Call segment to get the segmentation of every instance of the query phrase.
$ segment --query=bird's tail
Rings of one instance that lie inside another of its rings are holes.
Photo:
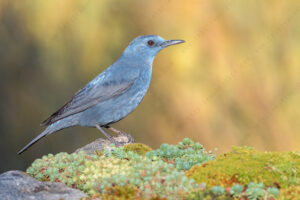
[[[62,129],[76,125],[76,121],[75,120],[72,122],[66,123],[68,122],[63,122],[62,120],[57,122],[56,122],[47,127],[43,132],[36,137],[29,143],[24,147],[16,154],[20,155],[21,154],[34,144],[44,137]],[[64,123],[61,123],[62,122]]]
[[[48,131],[50,130],[46,128],[43,132],[36,137],[29,143],[24,147],[16,154],[20,155],[21,154],[34,144],[44,137],[52,133],[53,132]]]

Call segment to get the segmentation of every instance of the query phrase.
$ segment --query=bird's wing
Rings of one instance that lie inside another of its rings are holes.
[[[133,72],[122,74],[122,72],[116,75],[112,74],[108,71],[109,72],[104,72],[97,77],[83,88],[76,93],[70,100],[57,111],[44,121],[43,121],[41,125],[50,125],[55,122],[66,117],[83,111],[101,102],[112,98],[118,96],[122,94],[130,88],[138,77],[138,73]]]

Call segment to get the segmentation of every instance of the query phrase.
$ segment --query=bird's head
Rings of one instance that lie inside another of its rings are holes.
[[[145,36],[140,36],[134,39],[125,50],[123,54],[123,55],[131,57],[140,57],[140,58],[148,60],[152,62],[156,54],[163,49],[169,46],[182,43],[185,41],[183,40],[166,40],[159,36],[155,35],[143,35]]]

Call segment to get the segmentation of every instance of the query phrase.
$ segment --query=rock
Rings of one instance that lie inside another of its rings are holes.
[[[96,151],[100,152],[103,148],[105,146],[107,146],[111,144],[110,140],[99,138],[93,142],[86,145],[76,150],[75,153],[82,151],[88,154],[92,154]],[[122,146],[126,144],[129,144],[134,142],[133,138],[128,134],[124,133],[122,133],[117,136],[112,138],[115,138],[113,139],[120,143],[121,147]]]
[[[42,182],[35,179],[29,176],[25,173],[21,171],[9,171],[4,173],[0,174],[0,194],[1,200],[25,200],[23,199],[30,200],[57,200],[61,199],[68,200],[74,200],[83,198],[88,196],[84,193],[79,190],[67,187],[65,184],[56,182]]]
[[[79,190],[71,188],[62,183],[58,182],[43,182],[35,179],[28,175],[24,172],[20,171],[10,171],[0,174],[0,199],[3,200],[45,200],[74,200],[81,199],[88,196],[88,195]],[[82,147],[76,150],[75,152],[83,151],[88,154],[93,154],[96,150],[101,151],[103,147],[111,144],[110,140],[99,138],[93,142]],[[130,135],[125,133],[120,133],[117,137],[113,137],[121,146],[126,144],[133,143],[133,139]]]

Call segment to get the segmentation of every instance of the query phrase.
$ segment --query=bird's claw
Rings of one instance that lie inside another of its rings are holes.
[[[122,132],[119,134],[128,138],[128,142],[126,143],[133,143],[134,141],[133,137],[129,134],[124,132]]]
[[[124,132],[120,132],[120,134],[118,136],[114,137],[114,139],[119,146],[132,143],[134,142],[134,140],[130,134]]]

